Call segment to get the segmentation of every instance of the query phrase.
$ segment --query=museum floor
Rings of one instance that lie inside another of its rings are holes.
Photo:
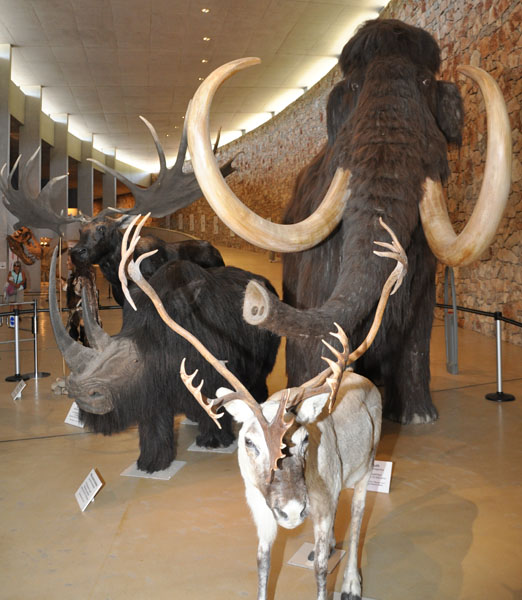
[[[0,599],[186,600],[256,598],[256,536],[247,508],[235,454],[188,452],[197,429],[176,419],[179,430],[178,457],[187,464],[169,481],[120,476],[138,457],[137,429],[108,438],[91,434],[64,422],[72,400],[51,393],[51,383],[62,374],[62,362],[46,315],[40,320],[39,370],[52,373],[50,377],[29,380],[20,400],[12,401],[11,393],[16,384],[4,378],[14,373],[13,344],[0,344]],[[495,340],[459,329],[459,375],[449,375],[445,368],[443,325],[437,320],[432,336],[432,391],[441,418],[432,425],[403,426],[385,421],[377,459],[394,461],[390,494],[369,492],[363,528],[364,546],[361,555],[364,596],[374,600],[522,600],[522,347],[503,343],[504,391],[514,394],[517,401],[501,405],[484,400],[484,394],[496,391]],[[295,531],[281,531],[275,545],[269,598],[290,600],[315,598],[315,583],[312,571],[285,564],[304,542],[313,541],[309,521]],[[265,255],[225,251],[225,260],[264,274],[276,282],[280,276],[280,263],[269,263]],[[93,467],[98,470],[106,484],[82,514],[74,494]],[[342,544],[347,530],[351,490],[342,493],[336,528],[338,545]],[[21,373],[33,371],[31,342],[22,343]],[[113,334],[119,330],[120,312],[103,312],[104,327]],[[330,591],[340,589],[346,557],[328,578]],[[284,382],[281,356],[269,383],[272,390]],[[14,331],[0,327],[0,341],[12,339]],[[101,289],[101,303],[108,303],[106,288]],[[26,322],[22,321],[22,337],[27,337]]]

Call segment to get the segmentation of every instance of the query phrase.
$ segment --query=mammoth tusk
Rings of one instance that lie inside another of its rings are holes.
[[[488,143],[484,176],[478,200],[471,216],[463,231],[457,236],[454,231],[449,218],[441,184],[428,178],[425,183],[425,192],[420,204],[420,214],[424,231],[431,250],[440,261],[450,266],[464,266],[479,258],[491,243],[499,226],[509,196],[511,177],[511,134],[509,120],[502,92],[492,77],[480,68],[468,66],[457,69],[478,83],[483,96],[487,114],[487,129]]]
[[[306,219],[296,224],[277,224],[264,219],[252,211],[241,202],[228,186],[220,172],[212,150],[209,131],[209,111],[214,94],[223,82],[239,70],[260,63],[259,58],[244,58],[223,65],[208,76],[198,89],[191,103],[187,116],[188,144],[194,171],[200,187],[208,202],[223,222],[238,235],[254,245],[269,250],[280,252],[292,252],[304,250],[315,246],[329,235],[341,220],[344,208],[350,194],[348,185],[350,176],[349,172],[338,169],[323,201],[316,211]]]

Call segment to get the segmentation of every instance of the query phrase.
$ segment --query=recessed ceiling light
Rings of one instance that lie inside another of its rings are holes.
[[[206,14],[210,12],[210,9],[208,8],[203,8],[202,7],[201,12]]]
[[[201,63],[208,63],[208,59],[201,59]]]
[[[203,77],[199,77],[198,80],[200,81],[202,81],[206,78]]]
[[[206,36],[202,38],[203,40],[203,41],[207,42],[211,40],[211,38],[210,37],[206,37]]]

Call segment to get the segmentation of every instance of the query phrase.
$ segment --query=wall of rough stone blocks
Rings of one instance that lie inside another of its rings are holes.
[[[446,187],[450,215],[457,232],[461,231],[471,212],[480,189],[486,149],[486,122],[482,99],[476,87],[455,70],[460,63],[479,66],[493,75],[504,94],[512,127],[513,148],[512,188],[507,209],[494,243],[481,259],[469,266],[455,269],[457,304],[489,312],[500,311],[508,318],[522,322],[522,209],[521,120],[522,84],[521,41],[522,3],[510,0],[392,0],[382,13],[383,17],[400,19],[428,30],[440,43],[443,59],[441,78],[457,82],[463,95],[466,114],[462,148],[450,151],[452,174]],[[220,150],[219,155],[223,160],[241,151],[235,162],[238,171],[228,178],[230,186],[245,203],[262,216],[279,220],[292,192],[296,175],[318,151],[326,139],[325,110],[328,92],[339,78],[339,71],[335,69],[295,103],[266,124]],[[217,221],[217,234],[214,229],[214,214],[205,201],[201,200],[182,212],[183,230],[216,243],[234,247],[254,248],[231,233],[221,222]],[[493,336],[495,323],[490,317],[458,312],[459,325]],[[522,345],[522,330],[514,325],[502,324],[503,339]],[[443,302],[443,267],[439,266],[437,281],[437,301]],[[174,215],[170,226],[178,228],[180,216]]]

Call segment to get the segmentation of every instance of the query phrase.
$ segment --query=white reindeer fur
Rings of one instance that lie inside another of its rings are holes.
[[[339,494],[342,488],[354,486],[347,566],[342,587],[343,599],[354,600],[361,597],[361,587],[357,564],[359,534],[364,509],[366,490],[380,436],[381,422],[381,397],[376,387],[368,379],[346,370],[341,383],[333,412],[329,415],[325,407],[328,394],[323,394],[304,400],[297,409],[296,422],[302,425],[292,435],[291,453],[303,453],[303,470],[299,471],[289,489],[285,488],[286,503],[277,509],[270,505],[274,488],[278,485],[276,473],[271,483],[266,482],[269,471],[268,451],[261,429],[250,408],[239,399],[224,405],[235,419],[242,424],[238,438],[238,457],[241,473],[245,483],[246,498],[255,522],[259,539],[258,552],[258,600],[265,600],[270,560],[270,549],[276,536],[278,524],[290,529],[298,526],[309,512],[314,524],[315,550],[314,564],[317,582],[317,600],[326,600],[326,585],[327,563],[331,549],[335,544],[333,529]],[[278,402],[269,399],[262,407],[265,417],[271,421],[277,409]],[[299,487],[306,484],[306,499],[301,498]],[[220,389],[218,397],[229,391]],[[256,447],[257,453],[252,450],[252,444]],[[308,433],[308,447],[305,441]]]

